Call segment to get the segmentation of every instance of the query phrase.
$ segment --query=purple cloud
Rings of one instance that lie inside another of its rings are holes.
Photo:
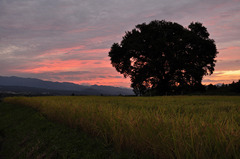
[[[122,1],[108,0],[110,1],[100,0],[83,1],[73,0],[37,0],[0,0],[0,75],[13,75],[34,77],[38,78],[74,81],[82,83],[91,83],[95,81],[88,82],[87,79],[94,79],[103,84],[107,84],[107,82],[97,80],[101,75],[105,79],[112,79],[109,84],[116,85],[129,86],[130,80],[127,81],[112,68],[108,56],[108,52],[111,46],[115,42],[120,42],[126,31],[133,29],[135,25],[153,20],[167,20],[176,22],[186,27],[193,21],[198,21],[203,23],[207,28],[210,33],[211,38],[215,39],[219,53],[217,61],[216,71],[231,70],[240,70],[238,62],[231,62],[240,60],[239,53],[240,52],[239,43],[240,31],[239,33],[240,24],[239,20],[240,14],[240,0],[231,0],[227,1],[223,0],[205,0],[201,1],[195,0],[187,0],[177,1],[171,0],[167,1],[159,0],[136,0]],[[94,63],[80,70],[71,69],[59,71],[51,74],[24,72],[24,69],[41,67],[46,61],[49,63],[56,61],[70,62],[74,60],[79,61],[79,64],[88,63],[87,61],[95,60],[95,65]],[[103,68],[98,68],[100,63],[104,63]],[[70,75],[73,72],[80,75]],[[12,70],[23,70],[18,72]],[[114,84],[114,78],[117,82],[115,84]],[[84,71],[84,77],[81,76]],[[231,50],[234,46],[235,50]]]

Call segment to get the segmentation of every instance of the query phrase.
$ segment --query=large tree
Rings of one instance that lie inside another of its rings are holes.
[[[209,34],[206,28],[200,22],[192,23],[186,28],[176,23],[164,21],[156,21],[158,20],[150,22],[149,24],[144,23],[138,25],[131,31],[126,32],[120,44],[116,43],[113,44],[109,53],[111,60],[112,66],[125,77],[130,77],[132,82],[131,86],[136,94],[141,95],[150,92],[155,92],[155,94],[178,93],[187,90],[199,88],[202,86],[201,82],[204,75],[209,75],[213,73],[216,60],[215,59],[217,52],[216,46],[214,40],[209,38]]]

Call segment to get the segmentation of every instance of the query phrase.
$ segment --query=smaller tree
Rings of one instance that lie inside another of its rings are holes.
[[[217,86],[212,84],[209,84],[207,87],[208,92],[209,91],[213,91],[217,90]]]
[[[232,92],[239,93],[240,93],[240,79],[238,82],[234,82],[233,80],[232,84],[229,85],[229,87],[230,87]]]

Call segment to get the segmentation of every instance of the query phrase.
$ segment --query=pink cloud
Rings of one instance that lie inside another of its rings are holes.
[[[31,66],[27,65],[26,68],[16,69],[12,69],[11,71],[27,73],[34,73],[53,72],[72,71],[83,70],[87,70],[96,68],[100,68],[111,67],[111,66],[109,63],[109,61],[97,60],[67,60],[63,61],[59,60],[45,60],[45,61],[33,63],[33,65]]]
[[[217,57],[217,60],[236,60],[236,59],[240,60],[240,47],[238,46],[231,46],[221,49],[219,49],[219,53]]]

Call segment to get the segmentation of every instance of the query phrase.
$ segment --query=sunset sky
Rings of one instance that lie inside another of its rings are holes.
[[[87,85],[91,84],[130,87],[130,78],[125,78],[112,67],[108,53],[112,44],[116,42],[120,42],[126,31],[132,30],[136,25],[144,22],[148,23],[153,20],[163,20],[176,22],[186,27],[192,22],[201,22],[208,30],[210,34],[210,38],[214,39],[219,53],[216,59],[217,61],[214,73],[210,76],[203,77],[203,84],[229,83],[240,80],[240,0],[0,0],[0,76],[13,76],[37,78],[45,80],[64,82],[72,82]]]

